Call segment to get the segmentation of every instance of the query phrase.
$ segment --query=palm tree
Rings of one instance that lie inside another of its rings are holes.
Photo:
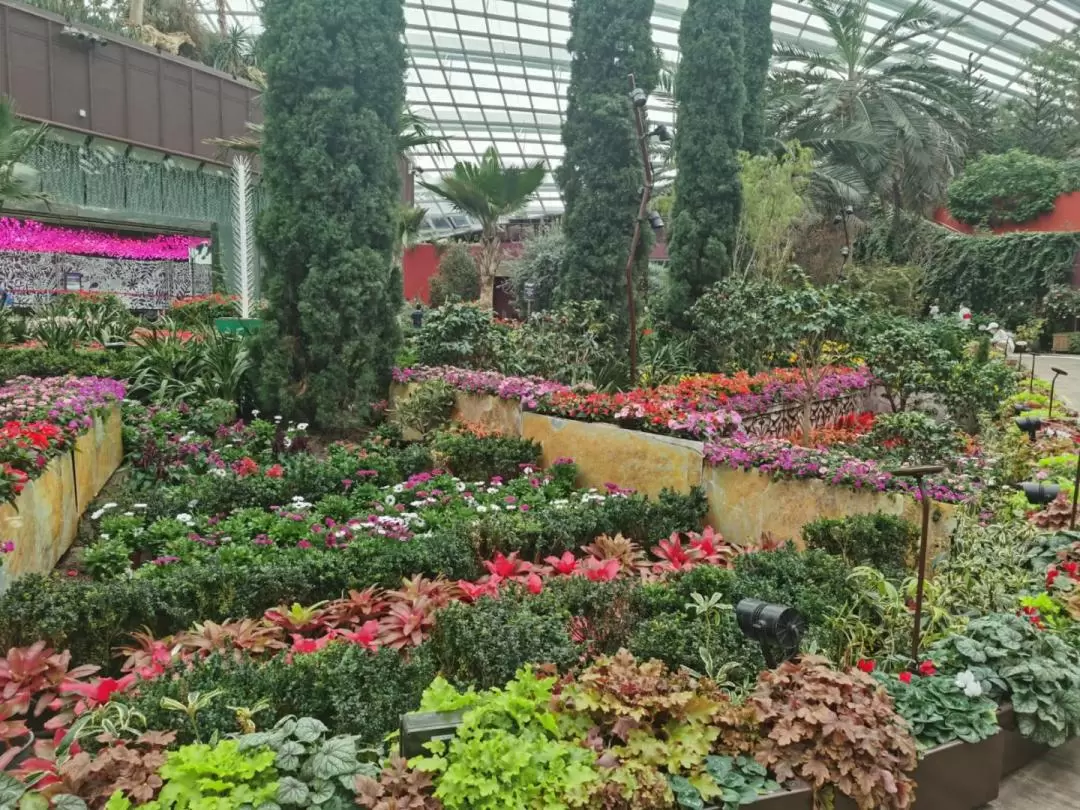
[[[458,162],[451,173],[435,184],[421,183],[423,187],[452,204],[454,208],[473,217],[481,224],[481,253],[478,263],[481,285],[481,304],[490,308],[494,306],[494,286],[501,260],[500,231],[500,220],[519,212],[536,192],[543,181],[546,170],[542,161],[523,167],[503,167],[496,148],[490,147],[478,165],[470,162]]]
[[[33,126],[24,124],[16,117],[14,106],[9,100],[0,98],[0,205],[7,203],[45,200],[47,196],[28,187],[25,175],[27,167],[21,162],[28,153],[39,144],[46,134],[48,128],[44,125]]]
[[[863,191],[876,195],[892,212],[896,223],[902,209],[921,210],[938,203],[962,158],[969,129],[964,91],[959,77],[930,61],[934,43],[942,34],[957,27],[959,21],[939,15],[926,0],[918,0],[889,20],[874,34],[867,22],[868,0],[806,0],[833,40],[819,49],[779,43],[774,52],[780,67],[773,72],[774,106],[780,137],[813,147],[821,162],[818,181],[824,180],[844,197]]]

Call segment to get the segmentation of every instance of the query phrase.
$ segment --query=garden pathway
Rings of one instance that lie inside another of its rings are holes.
[[[1080,810],[1080,738],[1054,751],[1010,777],[1002,785],[999,798],[987,806],[993,810]],[[1036,358],[1036,375],[1048,379],[1054,375],[1049,368],[1055,366],[1067,372],[1068,377],[1059,377],[1056,389],[1074,407],[1080,406],[1080,356],[1041,355]],[[1030,370],[1031,357],[1023,357],[1024,367]]]
[[[986,807],[992,810],[1080,810],[1080,738],[1048,753],[1039,760],[1006,779],[1002,784],[999,798]]]

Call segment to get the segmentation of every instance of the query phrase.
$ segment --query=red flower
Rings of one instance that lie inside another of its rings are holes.
[[[543,588],[543,584],[541,578],[535,573],[531,573],[528,577],[526,583],[526,587],[531,594],[536,595],[542,592]]]
[[[232,466],[233,471],[240,477],[245,477],[259,472],[259,466],[257,462],[249,457],[245,457],[234,463]]]
[[[577,571],[578,561],[572,552],[566,550],[561,557],[547,556],[544,561],[549,564],[558,573],[565,576],[573,575]]]
[[[587,579],[594,582],[614,580],[619,574],[621,567],[620,561],[614,558],[606,560],[600,560],[594,557],[589,557],[584,564],[584,572]]]
[[[379,630],[379,621],[373,619],[364,623],[357,631],[341,634],[343,638],[351,642],[365,647],[369,649],[376,649]]]
[[[927,660],[920,663],[918,667],[918,671],[921,676],[928,677],[936,674],[937,670],[932,661]]]
[[[274,464],[266,469],[265,474],[267,477],[276,478],[281,478],[284,474],[284,470],[281,464]]]
[[[875,669],[875,662],[871,660],[862,659],[857,662],[857,668],[861,671],[868,674],[873,673]]]
[[[900,681],[906,684],[910,684],[912,679],[912,674],[909,672],[903,672],[898,675]]]

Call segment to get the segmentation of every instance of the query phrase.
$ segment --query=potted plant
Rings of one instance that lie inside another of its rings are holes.
[[[1080,732],[1080,653],[1054,632],[1043,628],[1040,617],[998,613],[971,620],[963,634],[948,637],[930,647],[930,653],[943,671],[956,674],[969,669],[978,680],[985,694],[999,703],[998,724],[1003,728],[1002,773],[1007,776],[1051,748],[1060,745]]]
[[[922,810],[962,810],[980,807],[998,797],[1001,774],[1003,739],[997,720],[997,705],[985,695],[977,677],[969,669],[954,676],[937,675],[931,661],[921,664],[917,673],[904,672],[899,675],[877,674],[877,678],[893,699],[897,711],[909,724],[919,749],[919,761],[913,775],[916,783],[916,806]]]
[[[233,267],[231,273],[231,284],[236,293],[237,318],[217,318],[214,325],[222,333],[244,332],[250,334],[258,330],[263,322],[255,317],[257,298],[257,258],[254,228],[254,182],[250,161],[245,155],[234,156],[232,173],[233,189]]]

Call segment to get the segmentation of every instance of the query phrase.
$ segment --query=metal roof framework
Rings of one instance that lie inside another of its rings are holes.
[[[561,128],[570,70],[568,49],[570,0],[405,0],[408,65],[406,80],[409,107],[431,123],[433,131],[447,140],[442,154],[430,149],[414,155],[416,170],[428,179],[449,171],[458,160],[477,161],[492,144],[507,164],[543,161],[549,170],[542,187],[524,215],[533,217],[558,215],[564,208],[551,172],[562,160]],[[1027,52],[1062,36],[1080,24],[1080,0],[930,0],[942,13],[960,18],[962,25],[944,34],[933,34],[935,60],[959,72],[972,57],[991,89],[1007,95],[1017,94]],[[828,42],[822,21],[796,0],[773,0],[773,33],[777,40],[814,46]],[[687,0],[657,0],[653,15],[654,41],[669,68],[678,64],[678,27]],[[256,0],[195,0],[209,25],[216,28],[218,2],[223,2],[232,21],[254,34],[261,30]],[[417,204],[429,210],[429,225],[438,230],[451,230],[468,224],[446,204],[418,187]],[[869,23],[875,30],[908,3],[904,0],[870,0]],[[673,125],[671,100],[656,93],[649,103],[651,123]]]

